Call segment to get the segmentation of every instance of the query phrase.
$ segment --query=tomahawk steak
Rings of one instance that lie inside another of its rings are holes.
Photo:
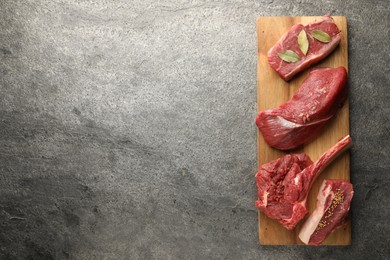
[[[290,80],[294,75],[316,63],[323,59],[327,56],[337,47],[340,42],[340,30],[334,22],[333,18],[329,16],[324,16],[322,20],[313,22],[306,25],[299,24],[295,25],[281,37],[279,41],[272,47],[268,53],[268,62],[273,69],[286,81]],[[308,41],[308,50],[305,56],[298,44],[298,36],[303,29]],[[295,52],[299,60],[295,62],[286,62],[278,55],[286,51],[290,51]],[[318,32],[318,31],[325,32],[330,37],[329,42],[322,42],[313,37],[313,31]]]
[[[262,134],[266,142],[273,147],[282,150],[289,150],[309,141],[321,133],[327,123],[334,115],[342,103],[346,99],[348,94],[347,81],[347,73],[344,67],[336,68],[318,68],[311,71],[308,77],[304,80],[302,84],[291,99],[277,108],[261,111],[256,118],[256,123]]]
[[[299,237],[304,244],[316,245],[320,245],[331,232],[347,223],[346,218],[350,208],[350,204],[354,193],[352,184],[350,182],[342,180],[324,180],[317,197],[317,206],[315,210],[304,223],[302,229],[300,230]]]
[[[308,194],[314,182],[321,172],[337,157],[351,146],[352,142],[349,134],[327,151],[326,151],[314,164],[306,154],[288,154],[278,159],[262,165],[256,175],[256,184],[258,191],[258,199],[255,204],[265,215],[280,222],[287,229],[292,230],[301,219],[306,215],[307,211],[306,203]]]

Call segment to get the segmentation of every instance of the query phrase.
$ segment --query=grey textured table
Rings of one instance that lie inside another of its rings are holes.
[[[0,259],[7,259],[304,259],[366,259],[384,259],[389,257],[390,174],[389,37],[389,1],[383,1],[228,1],[82,1],[40,0],[34,1],[0,0],[0,33]],[[253,205],[256,195],[254,176],[257,169],[256,152],[256,49],[255,20],[260,15],[320,15],[327,12],[336,15],[346,15],[349,23],[349,39],[351,130],[354,146],[351,152],[351,173],[356,193],[352,204],[353,225],[353,245],[349,247],[263,247],[258,244],[257,212]]]

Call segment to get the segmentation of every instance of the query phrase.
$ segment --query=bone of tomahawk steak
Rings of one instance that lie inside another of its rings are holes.
[[[320,188],[317,198],[317,206],[315,210],[304,223],[301,230],[300,229],[299,237],[304,244],[316,245],[320,245],[326,238],[332,232],[339,227],[347,224],[346,217],[349,211],[352,198],[354,193],[352,184],[350,182],[343,180],[324,180]]]
[[[349,135],[342,139],[335,145],[327,151],[326,151],[314,164],[306,154],[289,154],[261,166],[256,175],[256,184],[258,191],[258,199],[256,203],[257,208],[270,218],[275,219],[281,223],[287,229],[292,230],[301,219],[306,215],[307,211],[306,201],[310,190],[314,182],[321,172],[336,158],[342,153],[351,147],[352,141]]]

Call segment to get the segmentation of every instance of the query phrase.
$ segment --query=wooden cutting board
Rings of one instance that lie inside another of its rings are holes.
[[[257,70],[258,74],[258,111],[273,108],[278,106],[291,98],[294,93],[308,74],[307,70],[298,75],[287,83],[271,68],[267,62],[267,53],[280,37],[294,25],[299,23],[306,24],[322,17],[262,17],[257,20],[258,52],[258,66]],[[349,105],[347,100],[342,107],[328,125],[325,131],[314,140],[299,149],[291,152],[305,152],[314,161],[318,159],[320,155],[335,144],[339,140],[343,137],[349,134]],[[303,244],[298,237],[299,231],[304,221],[301,221],[293,231],[289,231],[276,221],[269,218],[259,211],[259,240],[262,245],[284,245]],[[310,214],[314,210],[316,203],[316,199],[320,185],[325,178],[330,179],[350,179],[350,160],[349,153],[345,153],[333,162],[319,177],[314,184],[308,198],[308,206]],[[346,17],[340,16],[333,16],[335,22],[341,31],[341,41],[339,47],[329,56],[321,62],[314,66],[318,67],[334,67],[343,66],[348,70],[348,59],[347,26]],[[284,153],[268,146],[265,142],[259,130],[258,131],[258,162],[259,166],[270,161],[281,157]],[[350,221],[346,226],[337,230],[328,237],[323,243],[323,245],[351,245],[351,225]]]

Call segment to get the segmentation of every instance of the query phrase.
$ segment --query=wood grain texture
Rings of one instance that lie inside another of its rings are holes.
[[[294,25],[299,23],[306,24],[322,17],[262,17],[257,20],[258,52],[258,92],[257,96],[258,104],[258,111],[273,108],[278,106],[291,98],[308,74],[309,69],[297,75],[289,82],[285,82],[269,65],[267,61],[267,53],[280,37]],[[349,134],[349,106],[348,99],[328,125],[325,131],[314,140],[300,148],[290,152],[305,152],[314,161],[318,159],[321,154],[331,147],[339,140],[343,137]],[[269,218],[259,211],[259,240],[262,245],[283,245],[304,244],[298,239],[298,234],[302,224],[305,221],[301,221],[293,231],[289,231],[276,221]],[[316,203],[316,199],[320,185],[325,178],[330,179],[350,179],[350,160],[349,153],[345,153],[333,162],[319,177],[314,184],[308,198],[308,206],[310,214],[314,210]],[[316,67],[333,67],[344,66],[348,71],[347,17],[337,16],[333,17],[341,32],[341,40],[340,44],[332,54],[322,61],[314,66]],[[278,158],[284,154],[283,152],[269,147],[265,142],[259,130],[258,131],[258,162],[259,166],[270,161]],[[346,226],[337,230],[333,233],[324,241],[323,245],[351,245],[351,225],[350,221]]]

